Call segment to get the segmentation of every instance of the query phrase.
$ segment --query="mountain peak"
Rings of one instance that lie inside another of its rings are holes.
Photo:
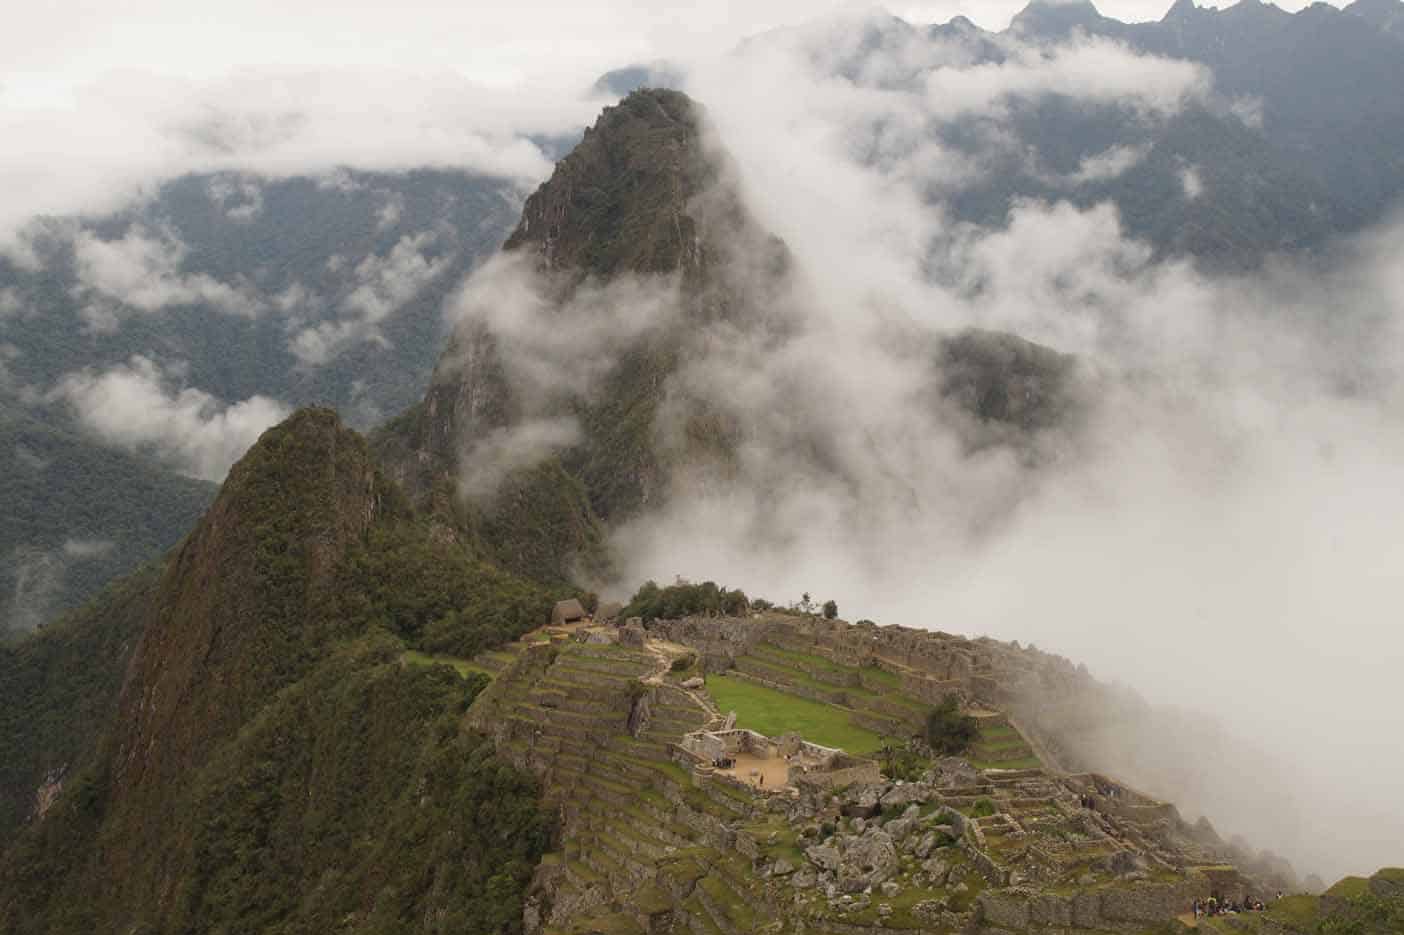
[[[1269,20],[1279,20],[1290,18],[1291,14],[1272,3],[1261,0],[1240,0],[1235,5],[1225,8],[1221,11],[1222,15],[1234,19],[1242,20],[1251,18],[1256,21]]]
[[[172,557],[161,584],[158,609],[134,658],[121,703],[130,756],[123,765],[124,781],[141,784],[157,773],[167,777],[199,760],[210,742],[228,733],[309,658],[310,649],[319,641],[316,620],[339,554],[375,523],[395,511],[400,497],[377,473],[365,442],[329,409],[308,407],[267,431],[233,468],[214,503]]]
[[[1182,22],[1197,15],[1201,12],[1194,0],[1177,0],[1162,19],[1162,23],[1171,23]]]
[[[618,104],[606,108],[575,149],[558,164],[551,177],[527,200],[519,225],[505,244],[505,250],[538,250],[542,264],[549,269],[577,269],[603,276],[621,271],[668,272],[678,269],[695,238],[692,223],[685,215],[686,204],[713,180],[715,173],[704,156],[701,137],[702,109],[681,91],[653,88],[633,91]]]
[[[1059,38],[1077,29],[1092,29],[1102,24],[1104,18],[1091,0],[1033,0],[1011,20],[1010,30],[1018,34],[1035,38]]]

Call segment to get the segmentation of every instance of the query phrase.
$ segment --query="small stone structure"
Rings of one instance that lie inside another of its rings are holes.
[[[641,623],[633,621],[617,630],[619,642],[623,645],[638,648],[643,647],[647,634]]]

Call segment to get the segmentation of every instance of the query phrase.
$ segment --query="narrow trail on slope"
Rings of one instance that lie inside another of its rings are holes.
[[[645,684],[665,685],[664,676],[671,668],[673,660],[688,652],[686,647],[657,640],[645,640],[644,649],[658,662],[658,667],[642,679]],[[724,717],[707,694],[672,683],[671,687],[683,693],[705,713],[707,722],[703,729],[714,729],[724,721]]]

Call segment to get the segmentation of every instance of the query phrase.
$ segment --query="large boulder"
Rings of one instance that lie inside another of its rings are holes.
[[[919,782],[898,784],[881,796],[881,805],[885,808],[891,806],[904,806],[923,803],[929,800],[933,794],[932,788],[927,784]]]
[[[881,812],[881,797],[886,788],[882,786],[864,786],[851,793],[847,801],[843,803],[841,810],[843,815],[850,817],[872,818]]]
[[[891,836],[881,830],[871,830],[861,836],[843,835],[840,844],[841,858],[838,870],[839,888],[846,893],[860,892],[887,880],[897,872],[899,864],[897,851]]]
[[[841,861],[840,850],[832,843],[810,846],[805,851],[806,857],[822,870],[835,871],[839,869]]]

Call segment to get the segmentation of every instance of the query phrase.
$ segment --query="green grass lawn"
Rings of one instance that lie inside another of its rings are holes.
[[[736,711],[737,725],[773,737],[792,731],[800,733],[806,740],[825,746],[837,747],[853,754],[870,753],[880,748],[884,741],[880,735],[850,723],[848,712],[840,708],[796,697],[730,676],[710,675],[706,677],[707,688],[722,712]]]
[[[413,665],[429,665],[440,664],[452,666],[463,678],[473,673],[480,673],[492,678],[494,673],[465,659],[441,655],[432,655],[413,650],[408,650],[401,654],[402,663]]]

